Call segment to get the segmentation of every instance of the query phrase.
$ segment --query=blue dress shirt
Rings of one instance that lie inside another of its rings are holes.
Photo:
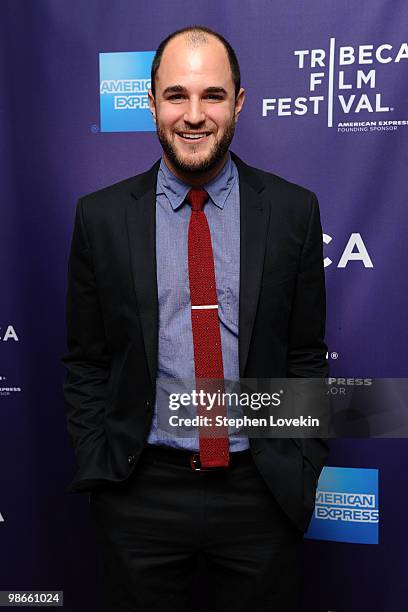
[[[156,388],[156,399],[152,425],[148,440],[149,444],[156,444],[198,451],[198,431],[193,429],[191,437],[181,437],[160,426],[169,416],[168,405],[158,410],[160,391],[165,380],[188,381],[190,388],[184,388],[184,392],[191,392],[191,385],[195,382],[194,357],[188,267],[188,227],[192,208],[184,201],[191,187],[180,180],[171,172],[162,158],[158,174],[156,194],[156,254],[159,312],[158,365]],[[237,167],[228,154],[227,162],[217,176],[204,186],[210,197],[204,208],[210,230],[214,257],[224,372],[225,380],[239,380],[238,334],[239,300],[240,222],[239,181]],[[230,452],[243,450],[249,447],[247,436],[230,436]]]

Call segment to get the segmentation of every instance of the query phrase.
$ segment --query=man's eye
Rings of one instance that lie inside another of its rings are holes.
[[[175,101],[181,100],[185,98],[185,94],[174,94],[169,96],[168,95],[168,100]],[[223,96],[216,94],[207,94],[204,99],[217,100],[222,100]]]

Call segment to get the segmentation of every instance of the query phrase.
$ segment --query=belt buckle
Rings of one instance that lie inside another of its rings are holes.
[[[199,453],[193,453],[190,457],[190,465],[193,471],[211,471],[226,470],[228,466],[217,466],[204,468],[201,464],[200,455]]]
[[[200,457],[199,453],[193,453],[190,457],[190,465],[193,471],[206,471],[209,469],[207,468],[203,468],[201,465]]]

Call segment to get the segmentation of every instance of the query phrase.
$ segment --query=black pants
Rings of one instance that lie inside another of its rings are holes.
[[[225,612],[294,612],[298,605],[300,575],[299,568],[300,546],[304,536],[289,520],[274,499],[255,466],[249,451],[240,454],[239,459],[229,470],[194,472],[187,461],[179,463],[184,451],[156,451],[150,447],[143,455],[131,477],[125,482],[108,485],[92,494],[90,504],[103,554],[106,612],[180,612],[197,610],[204,598],[208,601],[207,610]],[[208,569],[205,575],[195,576],[198,555],[204,556]],[[168,461],[169,454],[178,461]]]

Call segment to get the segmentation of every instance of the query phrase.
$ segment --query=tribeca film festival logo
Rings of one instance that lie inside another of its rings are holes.
[[[340,46],[336,48],[336,38],[330,38],[328,52],[324,49],[306,49],[294,51],[295,64],[298,69],[308,74],[308,94],[297,97],[263,98],[262,103],[262,116],[303,116],[309,114],[318,115],[325,114],[328,128],[334,127],[334,116],[342,117],[336,126],[338,132],[368,132],[395,131],[400,127],[408,125],[408,117],[400,116],[392,120],[387,117],[388,113],[399,111],[388,98],[387,93],[380,90],[381,82],[380,76],[384,75],[383,65],[392,66],[408,59],[408,42],[395,45],[384,43],[378,45],[368,44],[356,46]],[[374,114],[373,120],[364,113]]]
[[[101,132],[146,131],[155,131],[155,126],[148,106],[148,91],[151,85],[150,72],[155,51],[144,51],[140,52],[99,53],[100,81],[100,102]]]
[[[314,513],[307,534],[308,538],[355,543],[378,544],[379,507],[378,502],[378,469],[325,467],[320,477],[316,494],[316,501]]]

